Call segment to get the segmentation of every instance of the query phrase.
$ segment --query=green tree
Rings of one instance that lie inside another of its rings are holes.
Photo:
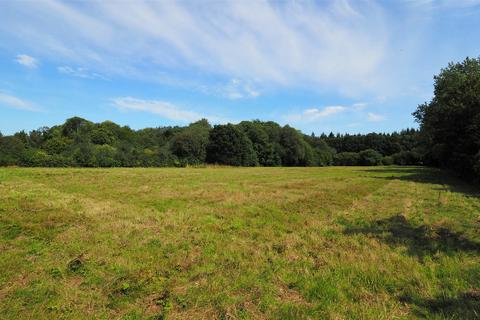
[[[365,166],[373,166],[380,165],[382,162],[382,158],[383,158],[382,154],[381,154],[375,150],[371,149],[361,151],[358,155],[359,157],[359,164]]]
[[[106,144],[110,145],[114,143],[115,139],[115,137],[113,133],[109,130],[105,128],[100,127],[91,131],[90,136],[91,142],[98,145],[102,145]]]
[[[94,125],[89,121],[79,117],[73,117],[66,120],[62,127],[62,135],[71,138],[73,138],[78,135],[85,131],[85,129],[89,129]]]
[[[282,160],[282,165],[289,166],[300,166],[305,164],[306,156],[305,144],[301,135],[297,130],[287,125],[282,128],[280,135],[280,144],[282,148],[281,158]]]
[[[0,138],[0,165],[4,166],[9,165],[17,165],[21,164],[22,160],[24,159],[25,153],[25,145],[19,137],[15,136],[5,136]]]
[[[455,170],[461,174],[468,175],[475,173],[475,157],[480,149],[480,58],[476,59],[467,58],[462,63],[450,63],[447,68],[441,70],[440,74],[434,77],[434,96],[431,101],[420,105],[413,114],[416,119],[420,124],[423,143],[427,151],[426,160],[433,164],[443,166]]]
[[[171,152],[175,155],[185,164],[200,164],[205,163],[209,136],[209,132],[211,128],[207,120],[204,119],[191,124],[186,128],[174,135],[171,141]]]
[[[77,146],[73,153],[73,157],[75,165],[83,167],[94,167],[96,164],[94,151],[94,147],[92,144],[88,143],[82,143],[78,145]]]
[[[94,165],[100,167],[114,167],[119,165],[115,157],[116,155],[116,148],[106,144],[102,145],[97,145],[94,149]]]
[[[281,164],[281,160],[279,155],[274,145],[274,142],[270,141],[270,138],[267,132],[268,128],[263,125],[260,121],[256,120],[257,121],[245,121],[241,122],[238,126],[247,136],[252,142],[253,148],[257,156],[260,165],[267,166],[276,166]]]
[[[225,125],[216,125],[210,132],[209,139],[209,143],[207,147],[207,162],[221,164],[237,166],[253,166],[258,165],[258,159],[253,147],[252,143],[245,133],[232,124]]]
[[[359,165],[360,159],[359,154],[354,152],[343,152],[336,154],[334,157],[334,164],[340,166],[354,166]]]
[[[42,149],[46,151],[47,153],[51,155],[55,154],[59,154],[67,150],[68,147],[70,143],[70,139],[69,139],[65,137],[54,137],[45,141],[45,142],[42,147]]]

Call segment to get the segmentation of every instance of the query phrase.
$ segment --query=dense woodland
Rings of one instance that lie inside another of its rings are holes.
[[[94,167],[149,167],[215,164],[238,166],[317,166],[340,165],[413,165],[424,164],[445,167],[469,176],[480,176],[480,59],[467,59],[461,63],[451,64],[435,78],[434,98],[430,102],[420,105],[414,115],[420,126],[420,130],[412,129],[392,133],[348,134],[336,134],[307,135],[287,125],[283,127],[272,121],[244,121],[238,124],[216,125],[212,127],[207,120],[201,120],[184,127],[164,127],[136,130],[110,122],[94,123],[78,117],[70,118],[62,125],[41,128],[27,133],[22,131],[10,136],[0,136],[0,165],[64,167],[69,166]]]
[[[45,127],[27,133],[22,131],[10,136],[0,137],[0,165],[38,166],[137,167],[178,166],[212,164],[240,166],[325,166],[334,164],[343,165],[373,165],[398,163],[399,164],[418,164],[421,160],[419,153],[415,151],[417,141],[418,131],[412,129],[390,134],[344,135],[305,135],[290,126],[281,126],[275,122],[245,121],[235,125],[231,124],[211,126],[207,120],[201,120],[184,127],[169,127],[149,128],[135,131],[126,126],[120,126],[110,121],[96,123],[77,117],[68,119],[64,124],[49,128]]]

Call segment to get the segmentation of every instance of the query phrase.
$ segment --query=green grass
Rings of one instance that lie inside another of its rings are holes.
[[[480,197],[475,188],[437,170],[417,167],[339,168],[323,168],[79,169],[36,169],[8,168],[0,169],[0,318],[5,319],[399,319],[475,319],[480,317]]]

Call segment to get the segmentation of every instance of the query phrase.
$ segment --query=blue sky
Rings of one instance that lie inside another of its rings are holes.
[[[433,89],[433,75],[450,62],[480,56],[480,0],[290,1],[127,1],[4,1],[0,1],[0,132],[9,134],[22,129],[29,130],[62,123],[66,118],[77,115],[96,122],[110,120],[136,129],[169,125],[184,125],[201,118],[207,118],[213,123],[237,122],[251,119],[271,120],[296,127],[307,133],[392,131],[415,126],[411,114],[419,104],[431,98]]]

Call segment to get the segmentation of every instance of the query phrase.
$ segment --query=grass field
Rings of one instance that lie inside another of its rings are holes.
[[[475,188],[437,170],[417,167],[321,168],[79,169],[34,169],[8,168],[0,169],[0,319],[379,319],[471,319],[480,318],[480,198]]]

